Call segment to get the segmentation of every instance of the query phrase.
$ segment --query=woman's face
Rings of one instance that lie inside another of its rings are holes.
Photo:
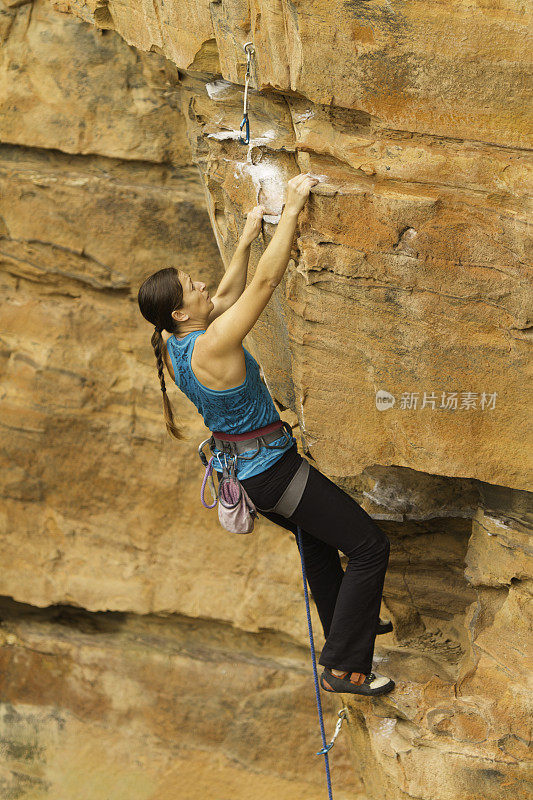
[[[206,320],[214,305],[210,298],[205,282],[192,280],[190,273],[179,270],[178,274],[183,290],[183,302],[180,311],[188,315],[191,322]]]

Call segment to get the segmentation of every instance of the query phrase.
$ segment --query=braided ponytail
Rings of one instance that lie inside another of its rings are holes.
[[[167,430],[170,435],[179,440],[183,440],[187,438],[183,434],[180,428],[176,426],[170,402],[168,398],[165,382],[164,373],[164,367],[162,351],[163,345],[163,340],[160,328],[156,327],[151,338],[151,343],[153,347],[157,363],[157,368],[162,394],[163,392],[163,404],[164,414]]]

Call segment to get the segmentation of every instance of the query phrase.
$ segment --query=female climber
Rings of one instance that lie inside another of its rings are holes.
[[[211,297],[204,282],[192,278],[188,271],[168,267],[151,274],[139,287],[138,300],[141,313],[155,328],[151,341],[155,352],[168,432],[178,440],[184,437],[174,420],[164,381],[164,364],[173,381],[193,401],[210,431],[247,435],[236,460],[236,474],[260,514],[296,535],[299,525],[307,578],[326,639],[318,661],[325,668],[319,679],[323,690],[373,696],[392,691],[396,682],[371,670],[376,635],[393,629],[390,622],[382,622],[379,613],[390,548],[390,540],[364,509],[352,498],[311,464],[299,502],[289,516],[273,511],[303,461],[293,435],[288,436],[265,383],[261,380],[259,364],[241,344],[268,304],[287,267],[299,214],[318,179],[304,172],[288,181],[286,202],[275,233],[257,265],[255,274],[246,289],[247,250],[261,229],[263,207],[259,206],[249,213],[235,261],[230,264],[215,295]],[[338,550],[348,556],[346,571],[342,569]]]

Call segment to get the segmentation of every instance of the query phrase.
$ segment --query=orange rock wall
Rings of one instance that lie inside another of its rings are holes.
[[[306,456],[377,518],[393,543],[382,608],[396,628],[377,642],[374,667],[396,679],[396,691],[373,702],[348,697],[349,723],[331,753],[336,799],[492,800],[526,798],[531,620],[531,451],[527,397],[531,306],[528,216],[527,19],[516,4],[478,8],[306,2],[123,4],[38,2],[5,6],[0,17],[0,148],[1,414],[4,436],[0,492],[0,740],[6,744],[0,791],[24,798],[113,798],[173,800],[181,789],[189,800],[210,796],[221,786],[233,797],[323,797],[323,781],[299,560],[292,535],[262,519],[252,537],[231,537],[199,503],[202,470],[195,448],[209,434],[189,400],[169,386],[173,407],[191,440],[180,444],[166,436],[149,327],[139,314],[135,295],[142,278],[163,265],[183,266],[215,288],[235,248],[248,210],[259,201],[267,206],[262,235],[251,246],[250,276],[275,231],[289,178],[307,169],[323,177],[302,213],[287,274],[247,341]],[[239,144],[245,62],[243,43],[255,42],[249,103],[251,143]],[[332,734],[341,698],[323,697],[328,735]],[[315,645],[323,646],[318,616],[313,606]],[[74,734],[84,747],[71,751]]]

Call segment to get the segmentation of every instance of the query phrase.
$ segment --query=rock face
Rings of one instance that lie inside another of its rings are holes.
[[[432,6],[272,3],[246,8],[232,3],[39,2],[6,6],[0,19],[0,278],[2,285],[2,452],[0,536],[0,739],[4,757],[0,788],[6,797],[70,800],[206,798],[222,787],[228,797],[324,797],[323,780],[299,559],[292,535],[261,518],[252,537],[232,537],[198,501],[203,472],[195,448],[209,434],[188,399],[169,386],[172,405],[190,440],[179,444],[166,435],[149,327],[137,311],[136,290],[147,274],[171,263],[190,270],[214,289],[228,265],[250,208],[260,201],[267,206],[262,235],[251,245],[250,276],[275,231],[289,177],[307,170],[322,176],[302,214],[285,278],[246,341],[308,458],[379,520],[392,545],[382,607],[395,629],[377,641],[374,668],[395,678],[396,691],[373,701],[322,696],[329,739],[341,698],[347,702],[349,737],[342,733],[331,753],[336,799],[494,800],[529,797],[526,768],[531,702],[526,683],[531,666],[531,457],[527,386],[531,324],[531,288],[526,211],[528,146],[525,52],[527,20],[517,4],[490,10],[455,6],[452,23]],[[244,41],[255,46],[249,97],[251,142],[238,142],[243,111]],[[312,606],[315,646],[324,644],[317,613]]]

